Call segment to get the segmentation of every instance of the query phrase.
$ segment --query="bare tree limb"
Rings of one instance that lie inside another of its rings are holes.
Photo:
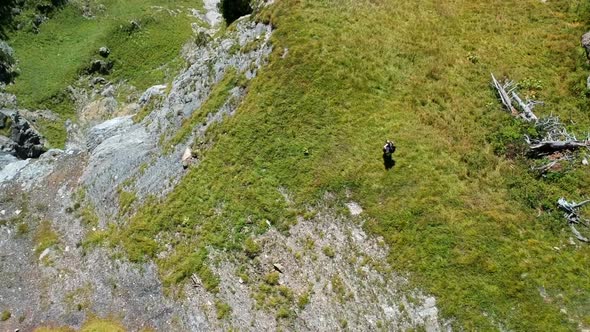
[[[573,224],[570,224],[571,229],[574,235],[578,240],[586,243],[590,243],[590,240],[587,238],[581,235],[581,233],[577,230]]]
[[[575,226],[577,224],[582,224],[588,226],[587,220],[586,220],[580,216],[579,211],[580,207],[590,202],[590,199],[579,203],[573,202],[569,202],[562,197],[557,202],[559,208],[564,212],[564,216],[567,220],[574,235],[577,239],[583,242],[590,243],[590,240],[582,235]]]

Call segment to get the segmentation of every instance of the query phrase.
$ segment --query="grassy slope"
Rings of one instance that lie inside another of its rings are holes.
[[[519,161],[510,161],[494,154],[494,147],[521,129],[501,110],[489,85],[489,73],[542,81],[543,88],[536,94],[548,103],[539,113],[551,111],[586,128],[590,121],[581,87],[588,70],[578,45],[585,24],[576,23],[582,1],[448,1],[329,1],[281,0],[263,15],[278,27],[273,38],[275,49],[270,64],[251,85],[249,94],[237,115],[214,129],[216,144],[164,203],[148,205],[126,225],[118,239],[134,261],[153,256],[163,249],[153,239],[157,233],[176,249],[170,257],[158,260],[166,283],[177,282],[196,272],[206,276],[204,249],[209,245],[238,250],[249,233],[264,231],[266,218],[282,230],[328,189],[344,200],[346,188],[364,208],[369,219],[367,227],[391,245],[390,263],[398,269],[410,272],[415,284],[438,297],[443,314],[470,330],[502,326],[519,330],[568,330],[576,327],[559,309],[566,308],[569,316],[589,326],[590,248],[567,245],[570,234],[560,214],[551,208],[561,194],[573,199],[588,197],[589,179],[586,169],[539,180],[527,173]],[[392,137],[398,142],[397,165],[387,173],[383,168],[380,150],[383,140]],[[277,189],[280,185],[292,192],[301,209],[287,210]],[[550,297],[545,301],[538,293],[543,286]],[[288,46],[288,56],[282,60],[279,55]]]
[[[82,16],[80,11],[75,5],[67,5],[42,26],[38,35],[23,30],[11,34],[10,44],[15,50],[21,72],[14,85],[9,87],[9,91],[17,95],[21,107],[36,109],[47,108],[54,110],[64,118],[74,118],[74,107],[66,93],[66,87],[74,82],[82,71],[89,64],[91,59],[98,58],[97,51],[100,46],[108,46],[112,51],[110,58],[116,62],[110,80],[125,79],[138,88],[145,89],[151,85],[164,82],[171,77],[170,71],[175,72],[181,64],[178,55],[181,47],[191,34],[190,21],[186,9],[172,17],[166,10],[162,11],[150,8],[155,5],[174,10],[181,8],[201,8],[202,2],[194,0],[147,1],[139,0],[123,1],[103,0],[104,11],[97,10],[95,19],[87,19]],[[42,130],[53,146],[63,146],[65,139],[65,129],[61,120],[60,123],[44,123]],[[138,32],[129,34],[120,28],[128,26],[131,20],[139,21],[143,28]]]

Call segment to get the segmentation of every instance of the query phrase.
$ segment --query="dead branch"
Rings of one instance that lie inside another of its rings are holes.
[[[589,239],[583,236],[579,232],[572,223],[571,225],[570,223],[570,228],[571,228],[574,235],[577,239],[583,242],[589,243],[590,241]]]
[[[493,86],[494,86],[500,98],[503,105],[513,116],[520,117],[528,122],[536,122],[538,119],[536,115],[532,111],[535,105],[542,104],[542,102],[534,101],[527,100],[526,102],[522,100],[519,96],[516,91],[516,86],[513,81],[507,81],[506,80],[504,84],[500,84],[493,74],[491,74]],[[519,113],[513,105],[513,99],[522,111]]]
[[[497,91],[502,103],[505,107],[510,113],[514,113],[515,111],[514,106],[513,108],[512,103],[511,99],[505,89],[505,88],[509,87],[510,83],[508,82],[503,86],[499,83],[493,74],[491,74],[492,79],[493,83],[494,86]]]
[[[553,154],[553,153],[560,152],[565,150],[569,151],[573,151],[582,147],[590,147],[590,141],[544,141],[546,140],[534,142],[529,138],[525,138],[525,139],[529,145],[529,154],[533,157],[541,157]]]
[[[541,175],[543,175],[556,166],[559,162],[559,160],[554,160],[546,164],[536,167],[532,167],[530,168],[534,171],[539,171]]]
[[[582,235],[575,226],[577,224],[581,224],[588,227],[588,220],[581,217],[579,209],[584,205],[590,203],[590,199],[579,203],[573,202],[569,202],[562,197],[557,202],[559,208],[564,212],[564,216],[567,220],[574,235],[580,241],[589,243],[590,240]]]

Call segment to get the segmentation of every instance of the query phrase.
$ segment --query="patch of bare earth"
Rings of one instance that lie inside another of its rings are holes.
[[[211,327],[222,330],[230,328],[255,331],[264,330],[318,331],[349,330],[405,330],[415,328],[422,328],[428,331],[438,331],[451,329],[439,318],[435,298],[409,287],[407,280],[392,269],[386,261],[388,249],[382,244],[382,240],[367,235],[360,226],[363,218],[338,215],[331,209],[325,206],[317,209],[315,216],[308,219],[301,218],[285,235],[273,228],[255,239],[261,250],[254,259],[244,256],[231,256],[221,252],[214,252],[211,257],[214,264],[214,271],[221,277],[218,295],[206,292],[195,277],[196,285],[186,287],[186,294],[192,305],[200,307],[207,314]],[[362,208],[356,202],[351,210],[353,215],[359,215]],[[223,309],[220,303],[230,305],[230,313],[218,313]]]

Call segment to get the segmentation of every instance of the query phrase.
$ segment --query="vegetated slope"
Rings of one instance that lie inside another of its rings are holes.
[[[190,21],[197,21],[188,15],[187,8],[202,8],[202,1],[178,0],[164,2],[158,1],[116,1],[108,0],[100,3],[90,3],[88,9],[93,16],[89,18],[82,16],[82,4],[74,1],[55,11],[48,20],[39,26],[39,32],[35,33],[29,29],[17,30],[8,33],[10,44],[14,49],[19,62],[20,72],[14,84],[8,87],[8,91],[18,96],[19,106],[31,109],[40,109],[47,108],[61,115],[63,119],[75,119],[75,106],[67,90],[90,65],[92,59],[99,59],[98,49],[103,46],[109,47],[111,51],[109,59],[114,62],[113,72],[109,77],[128,81],[130,85],[142,90],[152,85],[170,80],[182,64],[178,55],[183,44],[191,35]],[[62,123],[41,123],[41,129],[54,147],[62,147],[66,139],[65,128]],[[142,28],[132,31],[131,24],[133,20]]]
[[[489,85],[489,72],[542,83],[534,92],[547,103],[538,113],[554,113],[586,130],[589,123],[584,85],[588,67],[578,41],[587,23],[587,6],[581,1],[433,1],[308,1],[282,0],[260,15],[277,27],[273,37],[275,49],[269,65],[253,83],[236,116],[216,128],[210,136],[216,145],[204,153],[203,159],[164,202],[147,206],[125,225],[118,240],[135,261],[156,256],[167,242],[173,246],[172,254],[158,260],[166,284],[175,284],[197,271],[215,289],[215,277],[208,272],[205,252],[208,246],[240,250],[247,234],[264,232],[267,221],[284,230],[328,191],[343,199],[347,190],[371,218],[365,227],[384,237],[391,248],[389,260],[395,269],[411,272],[413,282],[438,297],[442,313],[467,329],[568,330],[590,324],[588,301],[589,247],[570,241],[569,229],[553,204],[561,194],[575,200],[588,196],[588,170],[581,168],[537,179],[518,161],[493,153],[520,137],[521,126],[502,111]],[[383,169],[380,148],[385,138],[397,140],[396,166],[389,172]],[[278,187],[289,189],[299,209],[287,208],[280,195]]]

